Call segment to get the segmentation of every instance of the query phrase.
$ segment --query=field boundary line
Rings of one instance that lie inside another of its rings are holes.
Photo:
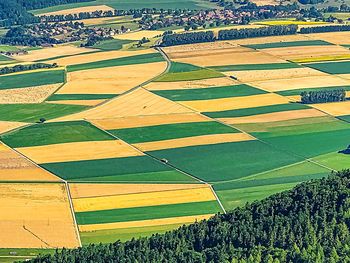
[[[215,197],[221,208],[225,215],[227,213],[224,207],[221,202],[221,201],[214,190],[211,184],[208,184],[211,190]]]
[[[82,247],[82,241],[81,243],[80,233],[78,228],[78,224],[76,218],[73,204],[72,199],[68,182],[65,180],[64,179],[65,186],[67,193],[68,198],[70,207],[70,210],[72,215],[74,227],[76,234],[77,239],[80,247]]]

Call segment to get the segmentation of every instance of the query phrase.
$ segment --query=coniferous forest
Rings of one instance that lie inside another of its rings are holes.
[[[224,214],[219,214],[209,220],[182,227],[162,235],[158,234],[148,238],[135,239],[124,243],[120,242],[104,245],[93,245],[73,250],[63,250],[51,256],[42,256],[30,261],[34,263],[45,262],[74,262],[78,263],[91,262],[186,262],[190,263],[209,262],[265,263],[292,262],[308,262],[312,263],[327,262],[333,263],[340,262],[350,262],[350,236],[349,232],[350,220],[350,169],[336,174],[332,174],[327,178],[302,183],[291,190],[271,196],[263,200],[252,203]]]

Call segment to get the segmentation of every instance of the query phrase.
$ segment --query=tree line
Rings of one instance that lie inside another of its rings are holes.
[[[316,33],[331,32],[350,31],[350,25],[331,25],[327,26],[309,27],[302,28],[300,29],[300,33],[303,34]]]
[[[217,39],[212,31],[204,31],[180,34],[168,34],[164,35],[162,41],[161,46],[169,46],[187,44],[197,43],[204,42],[212,42],[216,40],[230,40],[246,38],[258,37],[267,36],[286,35],[297,34],[298,25],[280,25],[276,26],[272,26],[257,28],[229,29],[231,30],[219,30]]]
[[[0,69],[0,75],[8,74],[13,73],[31,70],[40,69],[45,69],[56,68],[59,66],[55,63],[51,64],[41,63],[33,63],[35,64],[21,65],[16,65],[12,67],[9,67],[7,66]]]
[[[179,262],[200,263],[204,262],[217,263],[301,263],[305,262],[320,263],[325,262],[329,263],[350,262],[350,213],[350,169],[322,179],[314,180],[297,185],[294,189],[273,195],[261,201],[256,201],[223,214],[218,214],[210,219],[195,223],[164,234],[155,234],[150,237],[139,238],[124,242],[118,241],[112,244],[93,244],[76,249],[58,251],[53,255],[43,255],[29,261],[33,263],[54,263],[69,262],[84,263],[117,262],[121,263],[132,262]]]
[[[336,89],[317,90],[313,91],[305,91],[301,92],[301,102],[305,104],[321,103],[334,102],[345,101],[346,99],[346,93],[345,89],[341,88]]]

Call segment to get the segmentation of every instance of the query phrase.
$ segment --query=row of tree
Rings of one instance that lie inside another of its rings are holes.
[[[350,25],[330,25],[328,26],[309,27],[300,28],[300,32],[302,34],[316,33],[331,32],[350,31]]]
[[[16,65],[12,67],[9,67],[7,66],[0,69],[0,75],[8,74],[12,73],[25,71],[39,69],[46,69],[55,68],[59,66],[55,63],[51,64],[41,63],[33,63],[35,64],[21,65]]]
[[[301,102],[305,104],[321,103],[334,102],[345,101],[346,99],[346,93],[345,89],[341,88],[336,89],[317,90],[313,91],[305,91],[301,92]]]
[[[124,243],[118,241],[112,244],[87,245],[81,248],[70,250],[65,249],[52,255],[40,256],[29,261],[33,263],[72,263],[89,263],[116,262],[120,263],[139,262],[145,263],[149,262],[228,263],[277,263],[281,262],[296,263],[324,263],[350,262],[350,219],[349,215],[350,207],[350,171],[348,170],[337,174],[333,174],[326,178],[303,183],[291,190],[276,194],[261,201],[256,201],[243,207],[234,209],[226,214],[219,214],[206,221],[198,222],[161,235],[156,233],[153,237],[134,239]]]
[[[286,35],[297,34],[298,25],[280,25],[276,26],[272,26],[257,28],[229,29],[231,30],[219,30],[217,39],[212,31],[204,31],[188,33],[180,34],[168,34],[164,36],[162,41],[161,46],[169,46],[187,44],[197,43],[204,42],[212,42],[216,40],[229,40],[247,38],[267,36]]]

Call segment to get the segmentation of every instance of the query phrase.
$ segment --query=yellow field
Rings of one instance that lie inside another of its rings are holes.
[[[141,30],[139,31],[133,32],[117,35],[113,38],[125,40],[136,40],[134,41],[141,40],[143,37],[148,38],[153,38],[157,36],[161,36],[164,32],[165,31],[147,30]]]
[[[158,219],[144,220],[136,221],[122,222],[114,223],[100,224],[80,225],[78,229],[82,232],[86,232],[99,230],[116,229],[124,228],[143,227],[162,225],[168,225],[180,223],[183,224],[187,224],[192,223],[206,219],[208,219],[214,215],[212,214],[207,214],[205,215],[187,216],[167,218]]]
[[[184,147],[215,144],[233,142],[237,142],[251,140],[255,140],[255,138],[247,134],[243,133],[230,133],[228,134],[216,134],[197,136],[182,138],[166,140],[161,141],[149,142],[133,144],[134,146],[143,151],[151,151],[167,149]]]
[[[176,204],[192,202],[198,202],[216,200],[216,199],[211,189],[207,186],[203,186],[203,188],[186,189],[178,190],[172,190],[156,192],[129,194],[110,196],[97,197],[73,199],[73,203],[75,212],[97,211],[102,210],[116,209],[138,207],[162,205],[171,204]]]
[[[128,184],[118,184],[88,183],[73,183],[69,184],[72,197],[76,199],[90,197],[97,197],[117,195],[134,194],[140,193],[155,192],[174,190],[191,189],[199,188],[203,188],[205,186],[202,184]]]
[[[112,51],[98,52],[90,54],[83,54],[69,57],[54,59],[47,62],[48,63],[56,63],[59,65],[65,66],[79,64],[94,62],[104,60],[112,59],[137,55],[144,54],[154,53],[155,51],[151,49],[146,49],[148,50],[128,51],[124,51],[120,50]]]
[[[346,60],[350,60],[350,54],[345,54],[347,55],[328,55],[316,57],[306,58],[297,59],[293,59],[293,62],[298,63],[303,63],[316,62],[329,61]]]
[[[225,75],[230,76],[235,76],[239,81],[246,82],[277,79],[290,78],[303,77],[310,76],[325,75],[325,73],[323,73],[314,69],[308,68],[291,68],[289,69],[264,70],[258,70],[236,71],[232,71],[224,72]]]
[[[234,65],[245,64],[252,64],[275,63],[281,63],[285,61],[276,57],[258,51],[254,51],[247,48],[239,47],[235,48],[219,50],[207,50],[201,51],[185,52],[171,53],[170,56],[174,61],[192,64],[205,67],[210,66]]]
[[[286,90],[290,90],[306,88],[315,88],[331,86],[342,86],[350,84],[349,80],[347,80],[331,75],[326,75],[322,76],[314,76],[308,77],[292,78],[272,80],[251,82],[251,84],[256,87],[269,91],[274,92]]]
[[[166,114],[143,116],[134,116],[109,119],[93,120],[92,122],[96,125],[100,127],[105,130],[132,128],[160,125],[169,124],[188,123],[197,122],[212,121],[211,119],[202,115],[195,113],[185,113],[183,114]]]
[[[251,95],[253,96],[238,97],[218,99],[209,100],[193,101],[184,101],[180,103],[184,105],[193,109],[197,111],[204,112],[222,111],[238,109],[255,107],[272,105],[288,103],[288,99],[282,96],[276,94],[270,93],[271,94]]]
[[[157,62],[155,63],[143,64],[112,67],[86,70],[68,73],[67,77],[68,81],[56,94],[120,94],[125,92],[162,73],[166,68],[166,62]]]
[[[262,37],[243,39],[232,40],[228,41],[228,42],[232,44],[248,45],[257,44],[262,44],[280,42],[300,41],[306,40],[310,40],[310,38],[304,35],[300,34],[295,34],[297,35],[290,35],[274,36]]]
[[[34,103],[40,103],[42,102],[59,88],[59,87],[63,84],[59,83],[57,84],[45,85],[41,86],[22,88],[8,89],[0,90],[0,104],[14,104],[27,103],[25,104]]]
[[[317,21],[305,21],[291,20],[286,19],[288,20],[273,20],[269,21],[257,22],[254,24],[265,25],[271,25],[269,26],[276,25],[288,25],[292,24],[297,25],[321,25],[328,24],[325,22]],[[261,2],[275,2],[272,0],[264,0]],[[261,1],[259,0],[258,0],[256,1]]]
[[[163,114],[180,113],[188,113],[193,111],[176,103],[156,95],[142,88],[139,88],[126,94],[111,100],[104,104],[92,109],[79,113],[70,115],[53,120],[51,121],[70,120],[76,120],[87,119],[91,120],[102,119],[109,119],[119,117],[130,116],[153,115]]]
[[[27,125],[27,123],[19,122],[0,121],[0,134],[4,133],[17,128],[21,127],[25,125]]]
[[[306,35],[311,38],[324,40],[325,41],[335,44],[343,45],[350,44],[350,32],[328,32],[326,33],[322,33],[310,34]]]
[[[319,104],[312,104],[311,106],[322,111],[326,113],[334,116],[338,116],[349,115],[350,113],[350,101],[346,101],[342,102],[325,103]]]
[[[46,181],[50,182],[57,181],[62,181],[58,177],[35,165],[22,156],[17,153],[13,150],[3,144],[0,143],[0,181]]]
[[[196,44],[184,45],[178,45],[161,48],[168,54],[182,52],[192,52],[206,50],[216,50],[231,49],[234,47],[238,48],[238,45],[233,44],[227,41],[215,41],[215,42],[195,43]],[[246,50],[243,46],[240,50]]]
[[[99,99],[97,100],[68,100],[50,101],[46,102],[48,103],[59,104],[72,105],[76,105],[91,106],[95,106],[102,103],[106,101],[106,99]]]
[[[67,194],[64,184],[7,184],[0,184],[0,207],[1,211],[7,211],[0,214],[0,232],[1,230],[0,245],[3,248],[53,248],[57,247],[76,248],[79,244],[76,230],[74,225]]]
[[[224,122],[228,124],[234,124],[255,123],[263,123],[268,122],[285,121],[295,119],[299,119],[312,117],[316,117],[325,116],[326,114],[320,111],[313,109],[307,109],[303,110],[297,110],[278,112],[263,114],[256,115],[243,117],[229,118],[220,118],[219,120]]]
[[[59,46],[45,48],[36,50],[29,51],[28,54],[22,55],[13,56],[14,59],[22,61],[33,61],[47,59],[60,56],[64,56],[80,54],[93,51],[93,49],[78,47],[71,45],[57,45]]]
[[[144,155],[137,151],[125,143],[119,140],[115,140],[111,141],[108,141],[99,141],[79,142],[56,144],[40,146],[31,147],[17,148],[16,150],[28,157],[35,162],[40,164],[47,163],[61,162],[72,161],[91,160],[135,156]]]
[[[47,15],[45,16],[54,15],[60,15],[77,14],[82,12],[86,12],[103,11],[114,11],[114,8],[112,8],[106,5],[97,5],[95,6],[89,6],[74,8],[57,11],[40,14],[38,15],[40,16]]]
[[[268,53],[274,56],[280,57],[284,59],[291,60],[312,58],[316,57],[325,56],[348,55],[350,55],[349,49],[339,46],[334,46],[326,45],[324,46],[306,46],[292,47],[274,48],[264,49],[264,52]]]
[[[227,86],[232,85],[239,84],[239,82],[227,77],[222,77],[220,78],[214,78],[199,80],[190,81],[168,82],[165,83],[161,82],[152,82],[146,85],[145,87],[146,89],[151,91],[160,90],[172,90],[181,89],[202,88],[207,88],[217,86]]]

